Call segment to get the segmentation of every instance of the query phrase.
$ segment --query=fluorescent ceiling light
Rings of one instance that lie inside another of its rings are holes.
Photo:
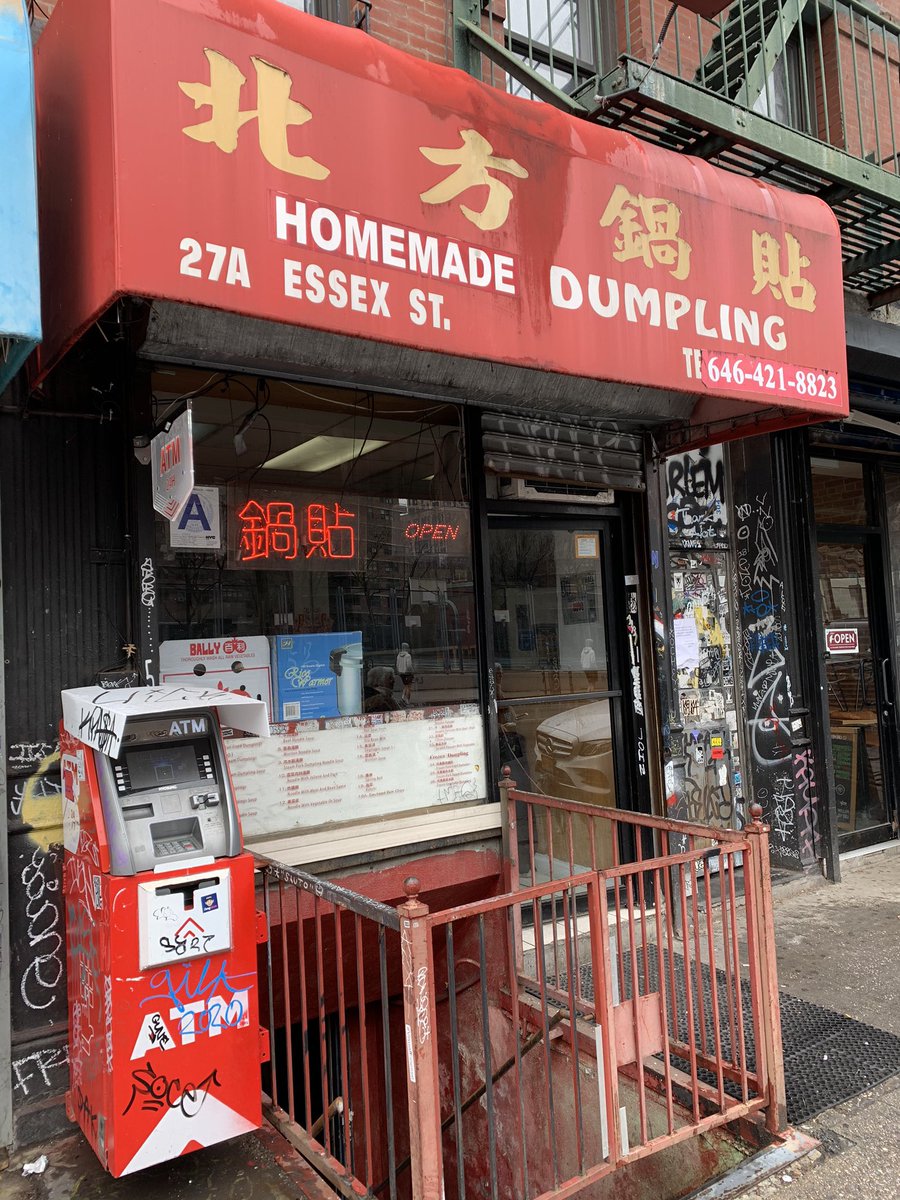
[[[315,473],[327,471],[371,452],[388,444],[386,440],[358,439],[327,435],[320,435],[266,461],[263,465],[264,469],[294,470]]]

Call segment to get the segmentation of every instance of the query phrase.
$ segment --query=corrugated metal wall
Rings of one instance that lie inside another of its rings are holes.
[[[91,683],[97,671],[118,661],[126,635],[125,507],[126,459],[121,425],[84,419],[1,415],[0,420],[0,501],[3,517],[3,552],[11,944],[12,1080],[17,1142],[36,1141],[64,1123],[60,1100],[68,1081],[64,931],[61,879],[61,810],[57,734],[60,689]]]

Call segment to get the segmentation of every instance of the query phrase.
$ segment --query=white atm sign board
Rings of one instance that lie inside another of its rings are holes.
[[[194,485],[192,426],[191,412],[189,408],[151,441],[151,457],[154,509],[170,521],[178,517],[191,495]]]
[[[825,633],[826,652],[833,655],[838,654],[859,654],[859,636],[857,628],[826,628]]]

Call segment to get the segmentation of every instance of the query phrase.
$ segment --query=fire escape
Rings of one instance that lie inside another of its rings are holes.
[[[841,228],[845,287],[864,296],[871,310],[900,299],[900,26],[858,0],[742,0],[708,20],[688,10],[718,7],[706,0],[674,6],[649,0],[453,0],[456,64],[488,82],[554,105],[574,115],[629,132],[677,152],[698,156],[724,169],[822,198],[834,211]]]

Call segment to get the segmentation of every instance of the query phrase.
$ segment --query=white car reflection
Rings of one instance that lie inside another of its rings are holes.
[[[547,718],[537,728],[535,736],[536,746],[536,781],[546,794],[597,804],[611,805],[613,801],[613,764],[609,706],[607,701],[579,705]]]

